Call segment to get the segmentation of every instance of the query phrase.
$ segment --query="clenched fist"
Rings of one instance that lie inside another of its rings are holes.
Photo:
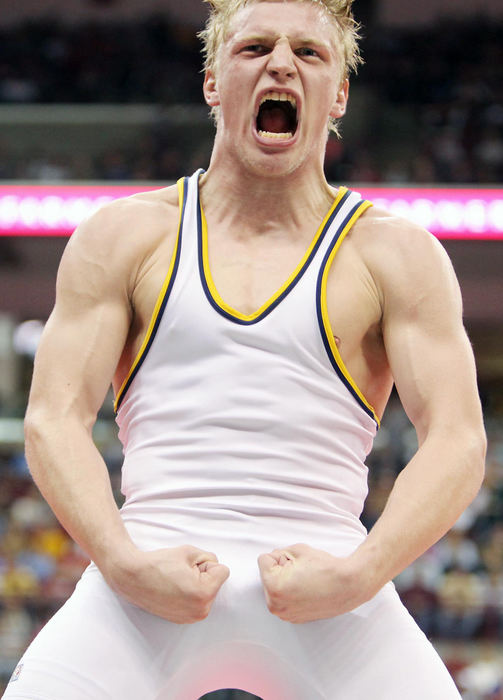
[[[219,589],[229,576],[229,567],[219,563],[216,555],[191,546],[182,546],[146,552],[136,550],[118,565],[116,564],[105,576],[110,586],[127,600],[148,612],[176,623],[193,623],[204,619],[208,614]]]
[[[336,557],[322,550],[316,549],[304,544],[296,544],[284,549],[277,549],[267,554],[259,555],[258,562],[267,604],[271,613],[286,621],[298,623],[333,617],[351,610],[370,599],[376,591],[371,590],[370,582],[360,575],[350,557]]]

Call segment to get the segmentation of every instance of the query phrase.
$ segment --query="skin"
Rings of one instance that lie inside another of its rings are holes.
[[[397,479],[385,509],[364,543],[350,557],[338,558],[305,544],[293,543],[260,556],[258,562],[268,609],[282,619],[297,623],[339,615],[365,602],[448,530],[478,491],[483,475],[485,441],[472,352],[462,325],[461,297],[452,267],[440,244],[426,231],[373,207],[355,224],[335,259],[328,281],[328,312],[344,363],[367,399],[381,416],[394,382],[418,436],[419,450]],[[176,189],[167,188],[110,204],[78,228],[66,248],[58,275],[56,305],[47,325],[37,355],[26,423],[26,449],[30,468],[39,487],[67,531],[94,560],[111,587],[130,602],[176,623],[190,623],[204,618],[230,571],[216,556],[192,546],[143,553],[131,541],[114,502],[106,468],[90,433],[111,381],[117,391],[127,373],[144,337],[172,252],[179,217]],[[204,92],[208,105],[221,107],[211,164],[201,182],[201,195],[208,223],[210,268],[218,291],[227,304],[244,313],[252,313],[278,289],[301,258],[337,192],[325,180],[322,167],[328,117],[344,115],[348,92],[334,33],[321,9],[311,3],[257,2],[240,11],[218,56],[217,72],[205,75]],[[285,143],[259,138],[254,127],[257,99],[270,89],[295,93],[301,113],[295,138]]]

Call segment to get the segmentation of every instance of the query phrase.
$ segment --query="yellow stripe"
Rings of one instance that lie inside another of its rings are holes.
[[[380,425],[379,419],[372,405],[366,399],[349,373],[343,361],[338,349],[331,327],[328,313],[327,294],[327,284],[328,276],[333,260],[345,237],[356,221],[373,203],[364,200],[355,212],[342,231],[329,257],[322,276],[321,293],[321,310],[323,323],[333,357],[344,376],[362,402],[372,413],[378,425]]]
[[[249,315],[243,314],[226,303],[221,297],[215,286],[211,273],[209,264],[208,247],[208,235],[206,219],[201,204],[200,208],[202,227],[202,247],[203,269],[207,286],[215,302],[227,313],[241,320],[248,321],[253,321],[266,311],[276,300],[290,285],[300,273],[322,233],[331,215],[338,204],[347,191],[346,187],[340,187],[337,195],[329,211],[318,229],[310,246],[300,262],[293,272],[279,290],[256,311]]]
[[[182,221],[184,194],[184,177],[177,182],[179,197],[179,219],[177,235],[168,271],[156,301],[149,325],[141,346],[132,365],[115,398],[114,407],[116,411],[129,380],[139,363],[142,359],[150,339],[164,298],[172,276],[180,240],[180,234]]]

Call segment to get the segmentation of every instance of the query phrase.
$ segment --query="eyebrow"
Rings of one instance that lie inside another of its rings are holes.
[[[261,43],[278,39],[277,35],[262,33],[252,34],[241,37],[236,37],[236,43],[242,44],[243,43]],[[317,46],[329,49],[331,45],[329,41],[325,41],[321,39],[315,39],[307,37],[292,37],[288,39],[297,44],[303,46]]]
[[[299,38],[298,43],[303,46],[307,45],[328,48],[330,48],[331,45],[329,41],[325,41],[320,39],[304,38]]]

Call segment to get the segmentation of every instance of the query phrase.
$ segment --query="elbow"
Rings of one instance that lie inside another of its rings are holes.
[[[43,432],[42,423],[41,419],[34,414],[34,412],[28,409],[24,421],[24,435],[25,445],[27,448],[39,439]]]
[[[466,445],[465,449],[467,470],[467,486],[473,490],[473,498],[477,494],[483,482],[485,474],[485,466],[487,447],[487,440],[485,432],[482,428],[466,436]]]
[[[47,426],[51,423],[52,416],[50,411],[46,405],[37,405],[32,401],[28,406],[24,420],[24,431],[25,443],[30,444],[33,442],[37,442],[43,437],[47,430]]]
[[[35,479],[42,470],[44,465],[47,461],[46,456],[51,452],[50,448],[52,443],[58,440],[61,435],[67,430],[67,426],[47,408],[42,406],[29,406],[24,419],[24,430],[25,452],[28,466],[32,475]]]
[[[481,478],[481,482],[483,481],[485,474],[485,469],[487,450],[487,437],[484,429],[482,429],[481,434],[479,440],[479,457]]]
[[[26,457],[30,470],[33,475],[33,469],[37,462],[36,456],[43,448],[44,442],[48,433],[47,420],[39,413],[29,409],[24,420],[24,436]]]

